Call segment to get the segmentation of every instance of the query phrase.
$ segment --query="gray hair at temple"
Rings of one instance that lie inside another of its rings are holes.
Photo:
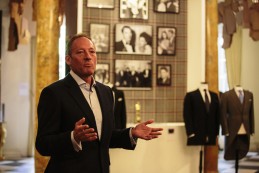
[[[83,37],[84,37],[88,39],[94,44],[92,40],[88,35],[83,33],[78,33],[80,34],[76,34],[71,37],[67,44],[66,49],[66,55],[72,56],[71,55],[72,49],[71,51],[73,43],[76,39]]]

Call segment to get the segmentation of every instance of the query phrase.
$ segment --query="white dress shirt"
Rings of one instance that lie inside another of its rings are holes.
[[[211,102],[211,98],[208,88],[208,84],[202,84],[199,86],[199,90],[202,96],[204,103],[205,101],[205,91],[204,91],[206,88],[206,93],[208,97],[210,104]]]
[[[95,88],[94,87],[96,83],[95,82],[94,77],[92,85],[90,85],[87,83],[71,70],[70,73],[74,80],[76,81],[80,88],[84,96],[92,110],[95,117],[96,124],[97,128],[97,131],[99,140],[101,139],[102,123],[102,114],[100,105]],[[79,143],[76,142],[74,138],[73,131],[71,133],[71,138],[73,145],[74,149],[77,151],[82,150],[82,147],[81,142]]]
[[[70,73],[79,86],[84,96],[92,110],[95,117],[99,141],[101,139],[102,123],[102,113],[100,105],[96,91],[94,86],[97,85],[93,77],[93,81],[92,85],[90,85],[87,83],[71,70]],[[79,143],[76,142],[74,138],[73,131],[71,133],[71,139],[73,146],[76,151],[78,151],[82,150],[82,147],[81,142]],[[132,127],[129,132],[129,134],[131,141],[132,145],[136,145],[137,140],[133,138],[131,133]]]

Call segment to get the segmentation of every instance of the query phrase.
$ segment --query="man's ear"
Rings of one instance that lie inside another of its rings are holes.
[[[71,57],[68,55],[66,55],[65,60],[67,65],[70,65],[71,63]]]

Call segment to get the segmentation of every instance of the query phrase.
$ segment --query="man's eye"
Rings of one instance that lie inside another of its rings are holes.
[[[90,53],[94,54],[95,52],[96,54],[95,50],[90,50]]]
[[[78,51],[77,54],[83,54],[85,52],[83,51]]]

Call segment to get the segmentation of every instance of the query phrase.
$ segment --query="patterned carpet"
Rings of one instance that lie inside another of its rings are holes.
[[[259,173],[259,153],[255,152],[249,152],[246,157],[240,160],[239,161],[238,173]],[[223,153],[220,153],[219,156],[218,167],[219,173],[235,173],[235,160],[227,161],[223,159]]]

